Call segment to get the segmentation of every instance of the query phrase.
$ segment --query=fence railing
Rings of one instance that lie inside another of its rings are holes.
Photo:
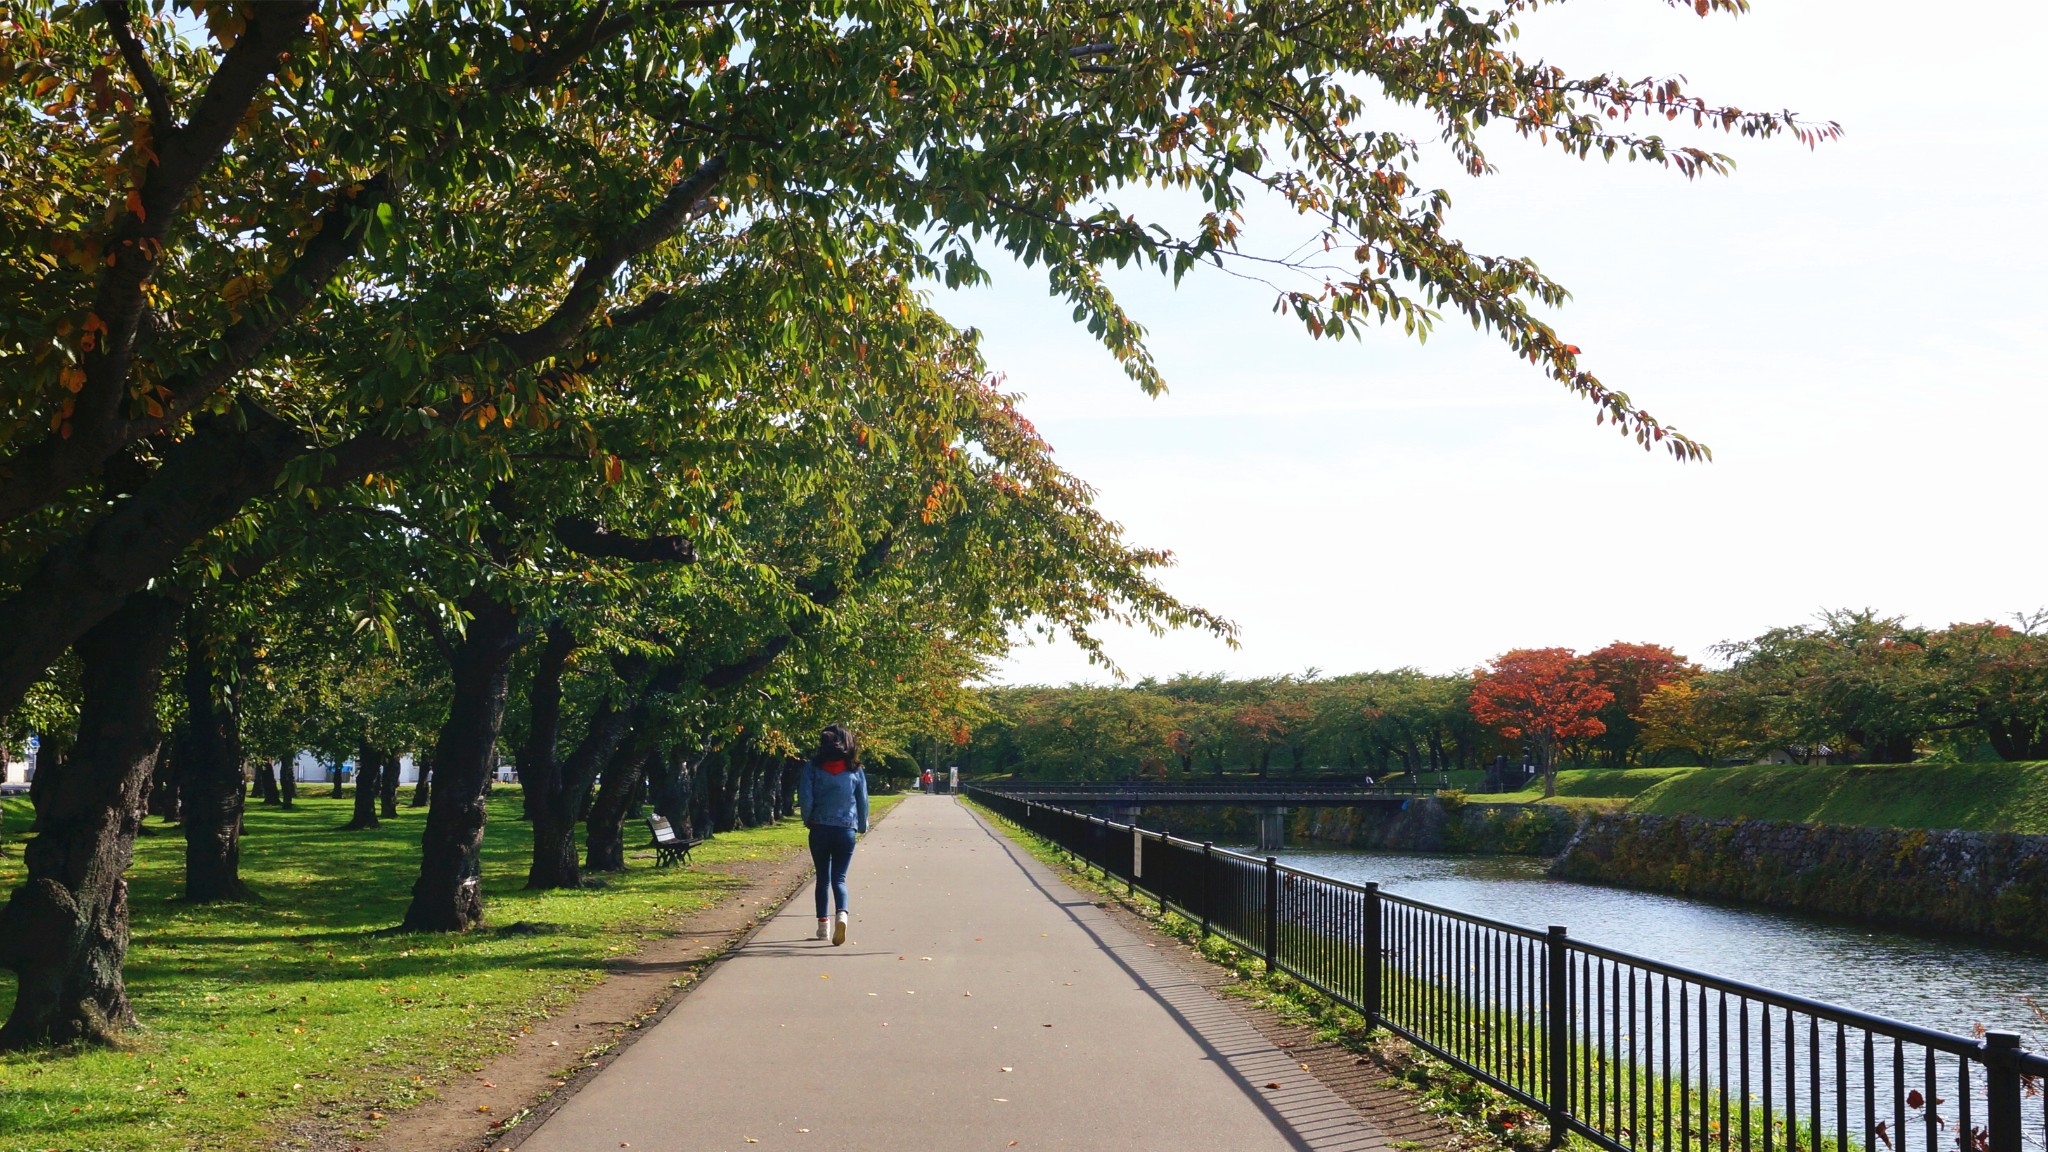
[[[1190,781],[1113,781],[1072,783],[1033,781],[1006,782],[996,791],[1013,796],[1101,796],[1113,798],[1159,794],[1182,795],[1347,795],[1383,791],[1379,785],[1368,779],[1343,780],[1303,779],[1298,780]]]
[[[1573,939],[1561,925],[1541,931],[1467,914],[1280,864],[972,786],[977,802],[1236,945],[1548,1117],[1554,1144],[1569,1130],[1619,1152],[2048,1152],[2048,1058],[2024,1050],[2013,1032],[1958,1036],[1723,978]]]

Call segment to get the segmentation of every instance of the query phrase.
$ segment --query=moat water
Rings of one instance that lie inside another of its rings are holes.
[[[1565,925],[1575,938],[1686,967],[1912,1023],[1969,1036],[1974,1026],[2016,1031],[2035,1052],[2048,1049],[2048,956],[1971,941],[1867,927],[1796,914],[1551,879],[1545,874],[1546,860],[1521,857],[1438,856],[1295,849],[1278,854],[1281,863],[1352,882],[1377,881],[1383,889],[1430,903],[1540,930],[1549,924]]]

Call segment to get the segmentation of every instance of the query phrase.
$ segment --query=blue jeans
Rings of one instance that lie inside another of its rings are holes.
[[[821,919],[827,918],[827,884],[837,909],[846,910],[848,906],[846,878],[857,836],[851,827],[813,826],[809,830],[809,846],[818,878],[815,894],[816,915]]]

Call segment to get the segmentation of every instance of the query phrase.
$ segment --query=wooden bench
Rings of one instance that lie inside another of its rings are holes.
[[[656,866],[661,867],[680,862],[687,864],[691,850],[704,842],[703,838],[685,840],[677,835],[667,819],[658,815],[651,815],[646,819],[652,836],[650,846],[656,851]]]

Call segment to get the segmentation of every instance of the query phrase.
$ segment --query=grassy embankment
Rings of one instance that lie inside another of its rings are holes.
[[[2048,762],[2018,763],[1919,763],[1906,765],[1746,766],[1724,768],[1604,769],[1559,771],[1557,803],[1653,814],[1774,820],[1870,826],[2048,834]],[[1533,790],[1496,797],[1473,796],[1474,800],[1534,802],[1542,799],[1540,785]]]
[[[172,902],[182,882],[182,838],[153,822],[129,873],[134,929],[126,979],[143,1025],[130,1048],[0,1056],[0,1152],[58,1147],[76,1151],[270,1147],[283,1123],[317,1115],[375,1128],[371,1106],[403,1106],[426,1096],[434,1082],[480,1066],[526,1024],[559,1008],[599,978],[604,961],[669,932],[683,916],[716,901],[743,882],[712,870],[721,864],[785,856],[803,841],[800,822],[723,835],[696,850],[691,867],[654,870],[642,854],[629,853],[629,871],[597,889],[541,893],[521,892],[531,844],[519,819],[516,788],[496,793],[482,858],[490,926],[460,937],[375,935],[400,920],[416,872],[421,810],[407,809],[375,831],[342,832],[349,801],[302,795],[294,812],[252,806],[248,814],[242,874],[261,896],[258,904],[189,907]],[[21,833],[30,823],[25,797],[7,799],[7,843],[0,851],[0,893],[21,881]],[[12,1008],[10,982],[0,986],[0,1014]],[[496,931],[523,921],[537,931]],[[877,798],[878,815],[896,798]],[[582,1055],[564,1051],[565,1068]]]

